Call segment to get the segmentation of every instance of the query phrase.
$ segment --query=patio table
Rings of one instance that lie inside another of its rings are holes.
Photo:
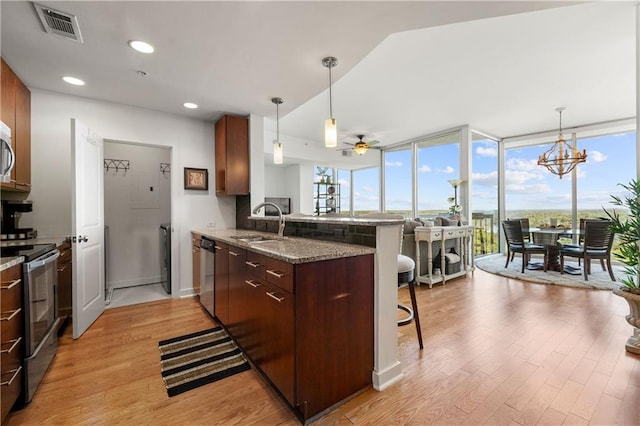
[[[558,228],[530,228],[523,229],[523,233],[530,233],[534,243],[543,245],[549,249],[547,270],[557,271],[560,272],[561,268],[559,257],[558,237],[563,236],[575,236],[580,235],[584,232],[578,229]],[[577,268],[570,265],[564,265],[564,273],[574,275],[578,275],[582,273],[581,268]],[[531,262],[527,265],[527,269],[534,270],[542,269],[543,265],[538,262]]]

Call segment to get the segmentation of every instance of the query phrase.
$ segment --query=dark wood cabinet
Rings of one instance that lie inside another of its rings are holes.
[[[215,240],[214,284],[214,316],[226,327],[229,323],[229,245]]]
[[[228,320],[227,328],[232,335],[236,336],[236,340],[241,340],[246,331],[246,320],[247,312],[243,305],[246,298],[245,290],[246,284],[245,265],[247,253],[246,250],[229,245],[228,252]]]
[[[29,90],[17,76],[5,61],[0,57],[0,92],[2,93],[0,105],[0,120],[11,128],[12,145],[15,155],[15,164],[11,174],[11,182],[1,183],[2,189],[16,191],[29,192],[31,185],[31,94]]]
[[[192,283],[195,294],[199,297],[200,291],[201,291],[200,286],[200,271],[201,267],[200,254],[200,245],[201,235],[192,232]]]
[[[64,320],[72,315],[72,249],[70,241],[67,241],[57,248],[60,253],[57,264],[57,279],[58,283],[57,287],[58,291],[57,297],[58,307],[58,316]]]
[[[21,263],[0,272],[0,305],[0,336],[1,355],[0,366],[0,404],[1,408],[0,423],[3,421],[22,392],[23,373],[22,368],[24,341],[23,317],[22,306],[22,297],[23,285],[21,279]]]
[[[247,118],[228,115],[224,115],[215,123],[215,181],[216,195],[249,195],[249,173],[250,169],[249,156],[249,122]]]
[[[216,270],[216,314],[245,353],[286,400],[301,419],[306,420],[347,398],[356,392],[371,385],[373,366],[373,312],[374,282],[373,255],[368,255],[299,264],[292,264],[263,254],[239,248],[230,243],[227,247],[227,268],[217,263],[223,259],[216,251],[216,269],[221,268],[228,273],[227,286],[218,290],[218,274]],[[218,314],[218,310],[225,300],[226,304],[226,322]],[[244,275],[240,270],[244,259]]]

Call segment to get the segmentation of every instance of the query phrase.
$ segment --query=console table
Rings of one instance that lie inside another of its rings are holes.
[[[449,226],[415,227],[416,261],[416,268],[417,282],[429,284],[430,289],[434,283],[442,282],[445,285],[446,280],[465,275],[474,270],[474,257],[470,250],[471,245],[470,241],[473,241],[474,225],[465,225],[461,226]],[[445,240],[460,240],[460,271],[448,274],[445,274],[446,258],[445,260]],[[432,246],[434,242],[440,242],[441,262],[440,269],[441,273],[437,275],[432,274],[433,266],[433,248]],[[420,270],[421,260],[420,241],[427,241],[427,273],[423,275]]]

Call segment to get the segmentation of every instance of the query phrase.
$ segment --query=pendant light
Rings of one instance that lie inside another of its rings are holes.
[[[273,143],[273,160],[274,164],[283,164],[283,148],[282,144],[279,139],[279,105],[283,103],[282,99],[278,97],[271,98],[272,103],[276,104],[276,111],[277,115],[276,119],[277,129],[276,138]]]
[[[325,122],[325,147],[330,148],[337,147],[337,127],[335,118],[333,118],[332,109],[332,73],[331,71],[333,67],[337,66],[338,63],[336,57],[324,57],[321,64],[329,69],[329,96],[330,116]]]
[[[559,114],[559,133],[558,140],[553,144],[551,148],[540,155],[537,164],[546,167],[552,173],[558,175],[561,180],[562,176],[570,172],[575,168],[577,164],[585,162],[587,157],[586,150],[580,151],[570,143],[564,140],[562,129],[562,113],[565,107],[560,107],[555,109]]]

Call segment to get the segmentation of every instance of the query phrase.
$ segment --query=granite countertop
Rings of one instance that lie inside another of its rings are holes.
[[[24,240],[4,240],[0,242],[0,247],[9,247],[23,245],[50,244],[54,244],[59,247],[69,238],[66,236],[43,236],[35,238]]]
[[[373,226],[384,226],[395,225],[404,223],[404,219],[389,219],[366,217],[338,216],[315,216],[294,214],[292,215],[284,215],[285,222],[323,223],[328,224],[354,225]],[[276,216],[249,216],[248,220],[258,220],[277,221],[280,219]]]
[[[252,230],[230,229],[215,229],[206,228],[193,230],[197,234],[268,256],[293,264],[306,263],[332,259],[356,256],[375,253],[375,249],[363,246],[315,240],[311,239],[294,237],[280,237],[276,234]],[[242,237],[259,236],[267,238],[267,240],[252,242],[243,241],[233,237]]]
[[[0,271],[3,271],[23,262],[25,257],[19,256],[16,257],[4,257],[0,258]]]

